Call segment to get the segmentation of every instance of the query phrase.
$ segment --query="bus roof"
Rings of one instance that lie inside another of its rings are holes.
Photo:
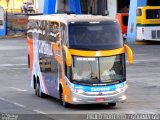
[[[68,14],[70,15],[66,14],[54,14],[52,15],[47,15],[31,16],[30,15],[29,20],[42,20],[53,21],[66,22],[64,23],[68,22],[66,23],[77,22],[96,22],[109,21],[107,22],[112,21],[116,21],[116,19],[111,18],[111,17],[99,15],[82,15]]]

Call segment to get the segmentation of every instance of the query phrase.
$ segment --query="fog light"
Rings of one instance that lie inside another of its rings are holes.
[[[126,91],[128,88],[128,84],[126,84],[125,87]]]
[[[126,97],[128,96],[125,95],[121,96],[121,98],[122,100],[126,100],[128,98]]]

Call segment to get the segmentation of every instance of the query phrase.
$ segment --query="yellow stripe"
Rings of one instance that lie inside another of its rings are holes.
[[[105,56],[109,56],[116,55],[120,54],[125,53],[124,47],[122,48],[121,48],[113,50],[98,51],[89,51],[79,50],[69,49],[69,50],[71,54],[72,55],[81,56],[92,57],[97,56],[95,57]]]

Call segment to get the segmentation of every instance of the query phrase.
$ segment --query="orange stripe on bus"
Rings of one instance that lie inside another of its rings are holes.
[[[33,67],[33,57],[34,53],[33,48],[33,40],[32,39],[28,39],[28,48],[29,58],[30,64],[29,68],[30,66],[30,71],[32,71]]]
[[[109,56],[116,55],[120,54],[125,53],[124,47],[122,48],[111,50],[97,51],[89,51],[79,50],[69,49],[69,50],[72,56],[73,55],[82,56],[89,57],[93,57],[97,56],[95,57],[104,56]]]

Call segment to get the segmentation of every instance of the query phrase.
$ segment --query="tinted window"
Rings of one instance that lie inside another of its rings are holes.
[[[39,41],[39,60],[40,68],[41,72],[50,73],[50,72],[54,73],[58,73],[58,63],[56,59],[54,57],[54,53],[52,51],[52,46],[51,44],[46,42],[47,41]],[[45,48],[47,49],[44,49]]]
[[[142,10],[141,9],[137,9],[136,12],[136,16],[141,16],[142,14]]]
[[[146,10],[146,19],[159,19],[160,17],[160,9],[154,9],[150,10]]]
[[[69,34],[70,44],[70,48],[81,49],[101,50],[112,49],[123,47],[123,43],[121,31],[119,26],[117,22],[112,22],[114,21],[102,24],[71,24],[69,27]]]
[[[122,17],[123,23],[123,25],[128,26],[128,16],[124,16]]]
[[[33,38],[32,34],[33,30],[33,21],[29,21],[27,27],[27,34],[28,38],[32,39]]]
[[[147,5],[152,6],[160,6],[160,1],[158,0],[147,0]]]
[[[57,22],[49,22],[48,27],[48,31],[46,32],[48,32],[47,36],[47,40],[51,41],[52,42],[57,42],[59,39],[59,26]]]
[[[125,61],[124,54],[120,55],[107,57],[91,58],[90,58],[74,56],[73,58],[72,75],[72,81],[80,84],[81,83],[92,84],[107,83],[111,83],[113,82],[125,80],[126,76],[125,71]]]

